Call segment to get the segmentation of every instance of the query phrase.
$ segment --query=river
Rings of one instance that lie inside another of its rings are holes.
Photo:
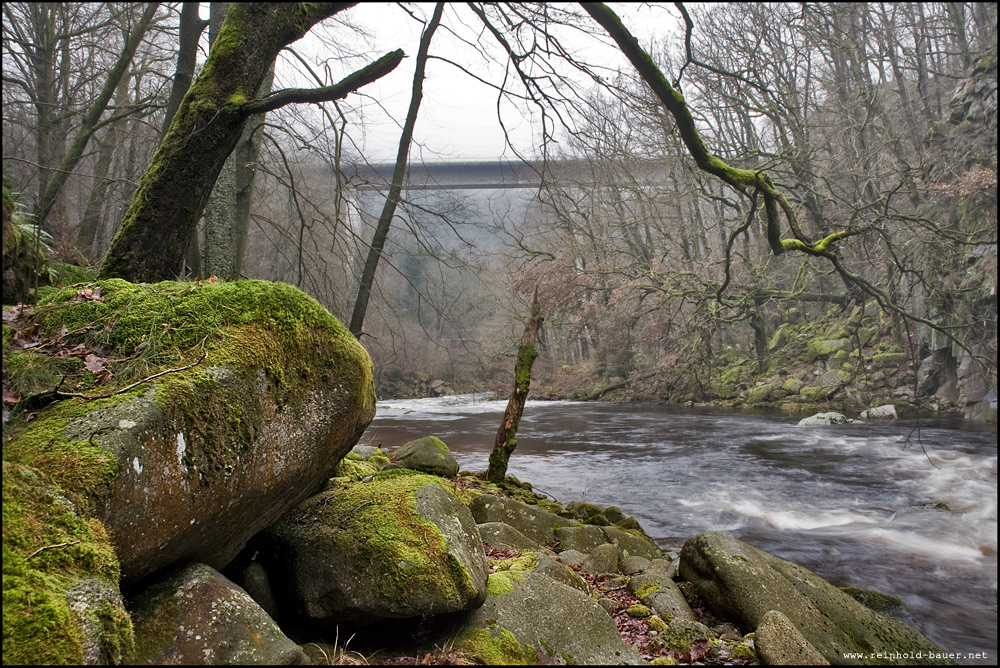
[[[985,659],[962,658],[964,664],[996,664],[997,656],[997,429],[959,420],[923,419],[917,432],[914,420],[868,425],[798,427],[793,417],[687,409],[679,410],[656,405],[528,401],[518,433],[518,444],[507,471],[564,503],[575,500],[618,506],[628,515],[634,515],[662,548],[678,548],[686,538],[703,531],[726,532],[777,556],[800,563],[838,586],[851,586],[895,594],[904,600],[908,611],[901,617],[950,653],[985,653]],[[465,394],[457,397],[379,402],[377,415],[362,440],[391,449],[420,436],[436,435],[449,445],[464,470],[485,470],[505,403]],[[930,506],[944,502],[951,511]]]

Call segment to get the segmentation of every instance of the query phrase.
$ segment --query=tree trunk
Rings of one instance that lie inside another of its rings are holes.
[[[170,94],[166,106],[164,119],[160,134],[161,141],[166,135],[184,96],[190,87],[193,77],[197,59],[198,43],[207,22],[201,19],[199,14],[200,2],[183,2],[179,23],[178,51],[177,62]]]
[[[78,249],[93,263],[100,259],[99,236],[98,232],[102,222],[102,213],[111,181],[108,177],[116,149],[121,141],[127,122],[123,120],[111,125],[105,134],[98,142],[97,150],[98,158],[94,171],[94,182],[77,236],[76,243]],[[126,106],[129,86],[129,79],[122,77],[115,94],[115,105],[120,108]]]
[[[353,310],[349,330],[360,339],[364,319],[374,282],[375,275],[394,214],[397,207],[407,166],[408,153],[417,116],[421,102],[425,67],[431,39],[440,21],[443,10],[443,3],[437,3],[431,19],[425,28],[419,44],[412,87],[411,100],[401,133],[393,175],[386,201],[381,212],[367,257],[363,268],[358,291]]]
[[[281,48],[304,35],[313,25],[351,5],[340,3],[233,3],[203,69],[182,102],[168,132],[151,161],[99,272],[102,277],[120,277],[135,282],[155,282],[177,276],[191,235],[205,207],[219,173],[242,134],[252,97]],[[325,100],[338,99],[392,70],[403,57],[397,50],[326,90]],[[303,101],[299,95],[282,96],[282,103]]]
[[[509,458],[517,445],[516,434],[530,386],[530,374],[533,363],[538,354],[535,344],[544,319],[542,316],[536,288],[530,317],[526,324],[515,365],[515,378],[511,394],[504,415],[502,423],[497,433],[494,447],[489,459],[489,466],[487,472],[487,481],[501,483],[505,479]]]
[[[254,190],[256,170],[263,131],[262,127],[266,114],[256,114],[249,117],[241,137],[235,149],[223,167],[205,211],[205,235],[201,273],[205,275],[216,275],[222,280],[239,280],[249,226],[250,214]],[[274,70],[273,62],[257,92],[259,97],[269,93],[273,80]]]

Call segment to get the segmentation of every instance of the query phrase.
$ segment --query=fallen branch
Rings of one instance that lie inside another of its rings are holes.
[[[38,409],[56,401],[71,398],[79,398],[90,400],[105,399],[128,391],[146,382],[166,374],[187,370],[196,366],[206,359],[207,351],[198,361],[183,367],[165,370],[149,376],[116,391],[100,395],[88,395],[80,393],[70,393],[58,391],[66,377],[64,377],[54,390],[30,396],[24,399],[21,403],[26,409]]]
[[[624,380],[607,386],[591,394],[579,399],[581,401],[587,401],[596,400],[608,392],[625,387],[632,383],[641,381],[655,376],[657,372],[651,372],[629,380]]]
[[[26,560],[32,558],[41,552],[48,549],[56,548],[74,545],[80,543],[80,540],[76,540],[74,541],[66,542],[57,544],[47,545],[39,548],[27,557],[26,556]]]

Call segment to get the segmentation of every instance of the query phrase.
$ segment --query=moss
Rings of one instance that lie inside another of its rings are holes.
[[[909,358],[906,352],[885,352],[883,353],[877,353],[872,356],[872,363],[878,367],[889,367],[898,366],[907,362]]]
[[[661,589],[661,586],[654,582],[650,581],[644,583],[636,590],[635,594],[637,598],[642,599],[651,594]]]
[[[522,581],[523,575],[517,571],[501,571],[489,574],[487,584],[487,591],[489,595],[498,596],[513,592],[514,588],[514,584]]]
[[[825,401],[838,389],[836,386],[817,386],[813,387],[807,387],[801,388],[799,393],[803,400],[812,403],[817,403]]]
[[[96,578],[116,588],[119,575],[118,562],[104,529],[99,522],[81,517],[73,506],[40,471],[4,460],[3,465],[3,663],[18,664],[83,663],[85,641],[80,619],[71,610],[66,596],[74,586],[89,578]],[[120,661],[123,653],[132,647],[132,626],[127,616],[107,604],[88,611],[103,633],[98,639],[113,661]],[[37,552],[42,546],[58,546]]]
[[[347,530],[336,532],[333,536],[338,551],[356,555],[350,560],[357,577],[369,579],[381,598],[411,600],[413,590],[430,590],[438,592],[440,598],[455,601],[475,599],[476,589],[468,573],[455,556],[449,553],[446,540],[437,526],[417,513],[415,492],[431,483],[451,491],[452,487],[441,478],[404,469],[379,471],[372,482],[339,485],[335,491],[315,496],[299,506],[298,515],[331,517],[330,522]],[[281,531],[295,532],[301,530],[295,520],[285,520]],[[446,567],[447,576],[442,577],[442,562]]]
[[[527,657],[524,649],[513,633],[500,627],[492,626],[488,628],[467,628],[456,640],[454,645],[463,652],[474,656],[480,660],[486,665],[526,665]]]
[[[661,633],[667,630],[668,626],[666,621],[657,615],[653,615],[649,617],[648,622],[650,628],[658,633]]]
[[[657,635],[656,642],[668,648],[681,653],[689,653],[693,643],[700,639],[703,639],[703,635],[695,628],[670,626]]]
[[[651,609],[647,606],[637,603],[628,607],[626,611],[629,616],[637,618],[644,618],[649,617],[652,613]]]
[[[644,532],[639,522],[633,517],[628,517],[617,523],[616,526],[621,529],[633,534],[644,535]]]
[[[753,663],[757,662],[757,657],[754,648],[745,642],[738,642],[729,650],[733,658],[741,659]]]
[[[180,604],[176,597],[161,583],[141,597],[138,606],[131,611],[136,625],[141,631],[136,640],[134,652],[127,658],[129,663],[135,665],[146,665],[159,655],[160,651],[174,642],[180,619]]]
[[[367,461],[361,461],[349,458],[345,458],[338,464],[333,477],[341,478],[345,478],[349,480],[359,480],[377,472],[377,468]]]
[[[843,587],[839,589],[867,607],[878,612],[891,615],[895,614],[899,614],[905,611],[905,606],[902,600],[898,597],[874,591],[847,587]]]
[[[533,572],[538,565],[538,554],[534,552],[527,552],[527,553],[514,557],[496,562],[493,565],[494,570],[498,572],[506,571],[523,572]]]
[[[95,410],[105,410],[134,397],[136,393],[130,392],[107,399],[88,402],[81,399],[65,400],[54,404],[26,428],[21,424],[12,425],[15,431],[20,428],[4,445],[3,460],[33,467],[45,472],[46,478],[62,489],[74,504],[87,512],[91,509],[96,498],[106,493],[120,470],[120,464],[114,456],[91,439],[82,440],[69,437],[66,432],[67,423],[74,418],[82,417]]]

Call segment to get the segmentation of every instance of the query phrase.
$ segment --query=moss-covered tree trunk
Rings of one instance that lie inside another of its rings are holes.
[[[530,386],[530,377],[532,365],[538,354],[535,343],[544,320],[542,316],[536,288],[530,317],[526,324],[515,363],[515,380],[502,423],[497,434],[494,447],[489,459],[489,466],[487,472],[487,480],[496,483],[504,482],[509,459],[517,444],[516,434]]]
[[[286,90],[259,101],[252,98],[280,49],[303,36],[316,23],[348,7],[352,3],[233,3],[202,70],[185,97],[143,178],[100,270],[101,277],[120,277],[136,282],[151,282],[172,278],[178,275],[192,231],[201,216],[221,168],[241,137],[248,115],[267,111],[292,102],[335,100],[392,70],[403,57],[399,50],[360,70],[334,86],[307,91]]]

